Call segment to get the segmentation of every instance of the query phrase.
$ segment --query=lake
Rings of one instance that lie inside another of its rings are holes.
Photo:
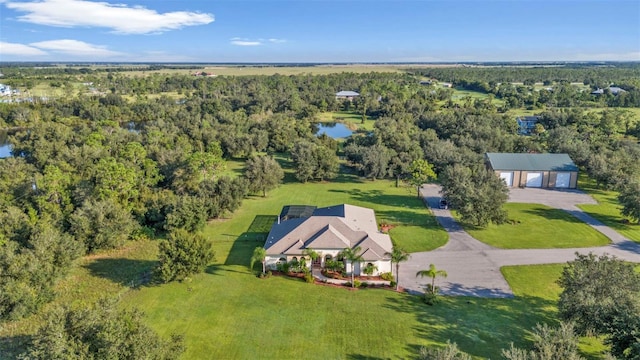
[[[8,141],[8,135],[7,131],[1,130],[0,131],[0,158],[4,158],[11,157],[11,146],[9,142]]]
[[[317,123],[318,129],[316,133],[317,136],[324,134],[334,139],[344,138],[348,137],[352,135],[353,131],[348,128],[348,127],[341,123]]]

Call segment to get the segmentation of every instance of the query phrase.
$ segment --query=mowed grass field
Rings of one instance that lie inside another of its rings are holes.
[[[640,242],[640,225],[634,222],[630,219],[621,214],[621,206],[617,200],[618,192],[597,187],[594,181],[584,176],[580,176],[579,181],[579,188],[593,197],[598,203],[597,205],[587,204],[577,205],[586,213],[612,228],[625,237],[636,242]]]
[[[462,223],[471,236],[485,243],[495,247],[508,249],[547,248],[565,248],[601,246],[609,243],[609,239],[578,219],[563,210],[555,209],[539,204],[508,203],[503,206],[508,213],[509,222],[499,225],[490,224],[487,228],[481,229]]]

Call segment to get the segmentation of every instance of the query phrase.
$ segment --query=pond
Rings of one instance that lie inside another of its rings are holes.
[[[353,131],[348,128],[345,124],[339,123],[317,123],[318,129],[316,133],[317,136],[324,134],[334,139],[344,138],[348,137],[352,135]]]
[[[3,130],[0,130],[0,158],[5,158],[10,157],[12,156],[11,151],[11,145],[8,140],[8,135],[7,131]]]

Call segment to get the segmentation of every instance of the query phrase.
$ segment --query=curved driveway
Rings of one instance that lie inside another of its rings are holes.
[[[573,260],[576,252],[587,254],[591,252],[598,255],[609,254],[625,260],[640,263],[640,244],[630,241],[592,217],[580,210],[576,205],[582,203],[596,203],[591,197],[577,190],[511,189],[509,202],[540,203],[553,207],[563,209],[607,236],[612,241],[610,245],[600,247],[561,249],[522,249],[510,250],[494,248],[471,237],[452,217],[450,211],[438,208],[440,186],[433,184],[427,184],[422,187],[421,194],[439,222],[449,234],[449,240],[447,244],[435,250],[427,252],[412,253],[410,259],[400,265],[400,286],[411,292],[421,292],[430,279],[415,278],[416,271],[428,268],[431,262],[439,269],[447,270],[448,275],[447,279],[438,278],[437,283],[443,293],[449,295],[477,296],[482,297],[512,297],[513,293],[500,271],[501,266],[561,263]]]

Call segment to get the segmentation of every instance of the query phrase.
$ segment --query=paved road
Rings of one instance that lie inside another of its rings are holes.
[[[566,249],[527,249],[507,250],[494,248],[475,239],[463,230],[452,217],[450,211],[438,208],[440,186],[432,184],[422,186],[421,193],[437,220],[449,233],[449,242],[442,247],[430,252],[412,253],[410,260],[400,265],[400,286],[412,292],[422,292],[424,287],[431,279],[415,277],[416,272],[427,268],[431,262],[438,268],[446,270],[449,276],[445,279],[437,279],[443,294],[486,297],[512,297],[513,293],[500,271],[501,266],[559,263],[574,260],[576,252],[582,253],[609,254],[629,261],[640,262],[640,245],[627,239],[580,210],[576,205],[582,203],[596,203],[591,197],[579,191],[564,191],[537,189],[511,189],[509,202],[541,203],[553,207],[563,209],[596,229],[611,239],[611,245],[601,247]]]

